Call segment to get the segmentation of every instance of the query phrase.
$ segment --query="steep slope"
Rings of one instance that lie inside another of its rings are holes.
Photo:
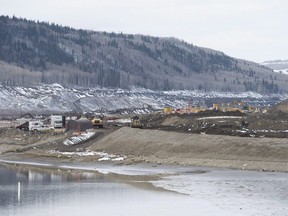
[[[283,74],[276,74],[270,69],[252,62],[232,58],[220,52],[195,46],[173,38],[162,38],[139,35],[131,35],[79,30],[48,23],[29,21],[25,19],[12,18],[1,16],[0,21],[0,66],[0,81],[2,85],[17,86],[22,86],[40,83],[58,83],[65,86],[78,86],[93,87],[98,86],[127,88],[135,86],[158,90],[181,89],[190,89],[243,92],[248,91],[254,91],[262,93],[279,93],[288,91],[287,76]]]
[[[0,115],[5,114],[9,115],[16,114],[28,112],[48,113],[51,112],[57,113],[70,112],[103,112],[112,111],[127,112],[127,111],[136,113],[147,112],[152,109],[162,109],[165,107],[170,107],[179,108],[187,106],[191,99],[196,103],[204,100],[210,108],[213,103],[230,102],[234,100],[243,100],[247,105],[260,106],[266,106],[271,105],[283,100],[283,96],[265,96],[251,92],[239,94],[196,91],[155,91],[144,89],[135,88],[131,90],[115,89],[102,88],[64,87],[58,84],[42,84],[37,86],[25,87],[20,87],[4,86],[0,85]]]

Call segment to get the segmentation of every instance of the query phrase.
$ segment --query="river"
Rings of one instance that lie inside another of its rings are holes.
[[[71,169],[67,171],[60,169],[49,170],[41,168],[33,169],[22,166],[6,166],[0,164],[0,216],[7,216],[14,215],[29,216],[33,215],[42,216],[55,215],[60,216],[85,215],[138,216],[165,215],[169,216],[192,215],[216,216],[235,215],[283,216],[288,215],[288,173],[275,173],[192,167],[169,167],[161,166],[153,167],[148,165],[138,166],[101,166],[101,172],[81,171]],[[125,181],[108,177],[107,173],[113,173],[137,176],[141,175],[162,174],[168,175],[158,180],[143,181],[137,180]]]

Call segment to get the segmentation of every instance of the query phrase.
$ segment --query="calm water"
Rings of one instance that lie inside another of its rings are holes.
[[[136,186],[132,184],[117,182],[107,178],[107,175],[88,172],[73,171],[73,172],[29,170],[14,166],[12,170],[0,165],[0,216],[13,215],[25,216],[38,215],[58,215],[62,216],[81,215],[111,215],[115,216],[144,215],[169,215],[220,215],[276,215],[283,216],[288,215],[288,175],[281,173],[262,173],[242,171],[207,169],[202,172],[195,170],[183,170],[180,174],[152,182],[156,186],[170,190],[171,191],[158,190],[146,184]],[[17,183],[20,182],[20,190]]]

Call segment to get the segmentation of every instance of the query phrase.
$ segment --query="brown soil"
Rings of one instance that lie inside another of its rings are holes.
[[[273,114],[269,113],[263,114],[258,113],[252,114],[245,114],[238,112],[228,112],[224,113],[219,111],[206,111],[195,114],[156,114],[146,115],[141,118],[144,128],[149,129],[157,129],[169,131],[175,131],[183,133],[194,133],[199,134],[203,133],[207,134],[224,135],[247,137],[263,137],[284,138],[288,138],[288,114],[281,113]]]
[[[124,127],[94,143],[89,149],[96,151],[103,151],[111,153],[127,155],[130,162],[139,162],[141,161],[157,163],[169,163],[185,165],[194,165],[223,167],[258,170],[283,171],[288,171],[288,144],[286,139],[268,138],[257,138],[239,137],[215,135],[189,134],[180,133],[155,130],[144,130]]]
[[[0,157],[20,156],[39,157],[50,157],[48,153],[50,150],[69,151],[85,150],[102,151],[118,155],[122,154],[128,157],[126,161],[117,163],[127,164],[145,162],[205,166],[209,166],[256,170],[279,171],[288,172],[288,147],[287,136],[288,122],[286,116],[280,115],[262,114],[244,115],[240,113],[211,112],[181,115],[177,114],[168,115],[160,114],[156,114],[146,115],[141,117],[144,129],[134,129],[126,127],[118,128],[113,126],[102,129],[95,129],[95,135],[89,140],[73,146],[67,146],[63,145],[63,141],[72,134],[63,133],[55,134],[34,134],[13,129],[0,130]],[[79,160],[96,161],[97,157],[92,156],[84,158],[74,158],[71,160]],[[269,132],[266,131],[258,132],[262,130],[272,130]],[[226,118],[227,115],[234,118]],[[217,118],[206,118],[217,116]]]

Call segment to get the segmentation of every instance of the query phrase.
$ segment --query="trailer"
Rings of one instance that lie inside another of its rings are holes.
[[[59,115],[51,115],[51,126],[55,128],[61,128],[65,127],[65,116]]]

